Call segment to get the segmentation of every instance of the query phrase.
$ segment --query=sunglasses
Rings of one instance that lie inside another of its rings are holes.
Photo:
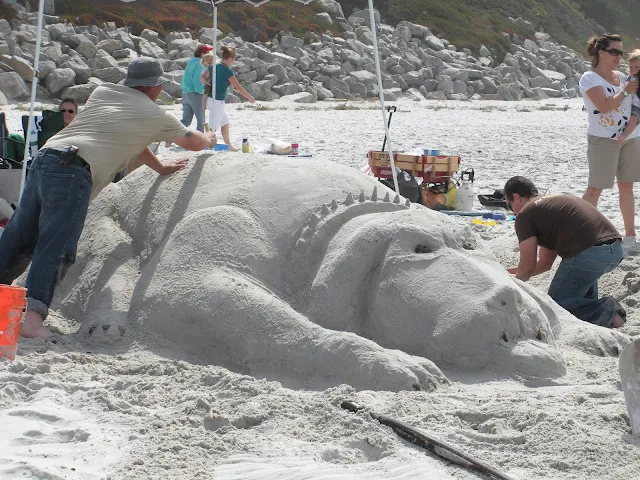
[[[613,49],[602,50],[613,56],[617,56],[622,57],[624,54],[624,52],[618,49],[615,49],[611,48]]]
[[[60,109],[59,111],[63,113],[75,114],[75,110],[70,109],[64,110],[66,109]]]
[[[513,201],[513,199],[509,200],[510,199],[506,199],[507,206],[511,212],[512,211],[513,211],[512,205]]]

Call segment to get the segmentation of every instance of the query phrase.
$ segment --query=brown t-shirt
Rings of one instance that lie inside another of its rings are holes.
[[[558,195],[535,196],[524,207],[517,216],[515,222],[516,233],[520,242],[536,236],[539,245],[555,252],[562,258],[569,258],[597,244],[622,237],[614,226],[605,216],[589,203],[577,196],[562,194]]]

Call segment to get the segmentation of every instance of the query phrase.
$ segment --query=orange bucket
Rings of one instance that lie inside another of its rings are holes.
[[[20,326],[24,310],[26,307],[26,288],[6,285],[0,285],[0,357],[5,357],[10,360],[14,360],[16,355]]]

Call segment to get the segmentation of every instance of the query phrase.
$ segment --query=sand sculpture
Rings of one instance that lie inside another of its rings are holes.
[[[499,374],[554,378],[566,373],[560,346],[564,332],[591,349],[613,354],[626,340],[603,329],[579,322],[534,288],[515,282],[465,224],[419,206],[408,204],[385,187],[355,170],[335,163],[259,156],[225,154],[195,157],[187,170],[165,179],[143,168],[106,190],[91,206],[77,261],[58,290],[56,303],[65,315],[81,323],[78,334],[113,342],[144,329],[167,337],[191,355],[260,377],[326,380],[328,385],[349,384],[362,389],[432,389],[448,380],[440,369],[461,372],[485,370]]]

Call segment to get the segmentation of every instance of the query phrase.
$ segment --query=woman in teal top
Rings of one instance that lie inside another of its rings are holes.
[[[235,59],[235,52],[232,48],[224,46],[222,49],[222,60],[216,67],[215,100],[210,90],[205,108],[209,107],[210,115],[210,126],[215,131],[220,128],[222,136],[230,151],[238,151],[238,149],[232,145],[229,136],[229,119],[225,111],[225,102],[229,85],[248,100],[252,104],[256,101],[239,83],[230,67]],[[203,75],[202,81],[210,85],[212,76],[213,68],[211,65]]]
[[[204,86],[201,81],[200,76],[201,65],[200,62],[201,56],[211,51],[214,48],[205,44],[198,44],[194,52],[194,56],[188,59],[181,83],[182,93],[183,115],[181,123],[188,127],[192,122],[195,115],[197,122],[197,130],[204,132],[204,126],[205,114],[202,108],[202,99],[204,90]]]

